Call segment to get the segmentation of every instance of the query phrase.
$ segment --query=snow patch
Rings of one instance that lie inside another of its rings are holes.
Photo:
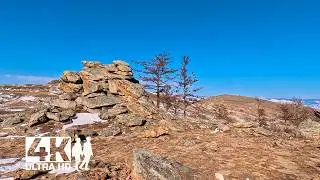
[[[73,123],[69,124],[63,126],[63,130],[67,129],[71,127],[80,125],[93,124],[97,122],[101,122],[102,121],[99,116],[98,114],[88,113],[79,113],[75,116],[77,116],[77,118],[72,120],[72,122]]]
[[[280,99],[269,99],[268,101],[276,103],[287,104],[291,104],[294,102],[290,100]]]
[[[15,171],[21,169],[23,169],[25,166],[25,158],[19,159],[21,158],[8,158],[6,159],[0,159],[0,172],[10,172]]]
[[[14,112],[18,112],[25,111],[25,109],[7,109],[7,111]]]
[[[23,96],[17,99],[20,101],[35,101],[36,99],[36,97],[32,96]]]

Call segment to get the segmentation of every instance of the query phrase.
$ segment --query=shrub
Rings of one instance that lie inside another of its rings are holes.
[[[308,118],[308,112],[307,108],[303,105],[303,103],[301,99],[294,98],[293,100],[292,98],[293,103],[291,104],[288,103],[280,105],[281,114],[281,118],[285,121],[286,125],[288,123],[290,123],[297,127],[299,126],[301,122],[302,122]]]
[[[226,106],[223,104],[215,104],[214,107],[214,113],[215,117],[219,119],[227,120],[231,119],[229,117],[230,114],[229,111],[228,111]]]
[[[259,126],[265,126],[266,124],[266,116],[265,109],[262,108],[262,100],[258,98],[256,98],[257,108],[257,119],[259,123]]]

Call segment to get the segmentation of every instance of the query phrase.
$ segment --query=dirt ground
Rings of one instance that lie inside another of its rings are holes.
[[[179,132],[158,138],[140,138],[130,135],[124,135],[113,137],[93,137],[93,143],[94,159],[102,161],[111,164],[131,166],[131,162],[132,150],[138,148],[148,149],[155,153],[182,163],[192,169],[195,179],[213,179],[215,173],[219,172],[224,175],[226,179],[268,179],[272,180],[283,179],[312,179],[316,180],[320,178],[320,143],[319,139],[312,140],[302,139],[278,139],[275,137],[266,137],[250,133],[250,129],[241,129],[237,131],[223,132],[214,134],[200,130],[195,130],[187,132]],[[1,139],[0,153],[2,157],[24,157],[24,138],[17,138],[15,139]]]

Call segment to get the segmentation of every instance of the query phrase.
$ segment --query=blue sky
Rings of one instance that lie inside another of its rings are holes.
[[[199,86],[205,87],[201,93],[205,95],[227,94],[237,94],[264,97],[283,97],[320,98],[320,10],[320,2],[313,0],[201,0],[194,1],[170,0],[153,1],[147,0],[66,0],[12,0],[0,2],[0,83],[20,83],[27,82],[40,83],[59,76],[63,70],[79,70],[83,59],[99,60],[107,64],[114,59],[134,60],[151,58],[155,54],[165,51],[171,53],[178,67],[181,55],[189,55],[191,59],[190,69],[196,73],[200,81]]]

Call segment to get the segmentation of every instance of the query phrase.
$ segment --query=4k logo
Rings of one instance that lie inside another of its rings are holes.
[[[71,138],[69,137],[26,137],[25,147],[26,151],[26,162],[32,163],[45,162],[71,162]]]

